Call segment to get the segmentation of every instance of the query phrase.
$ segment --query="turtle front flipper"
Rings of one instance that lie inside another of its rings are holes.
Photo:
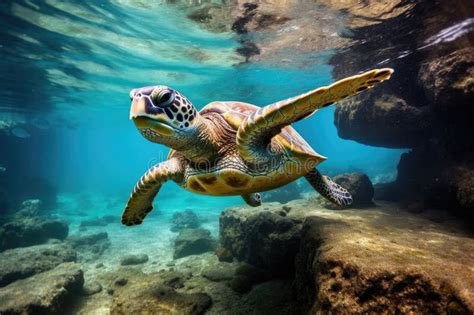
[[[177,158],[175,158],[160,163],[154,166],[147,171],[136,184],[130,198],[122,215],[121,221],[124,225],[131,226],[141,224],[146,216],[153,208],[153,200],[161,187],[167,180],[176,176],[182,173],[182,166],[180,162]]]
[[[338,184],[334,182],[327,176],[322,175],[320,172],[314,169],[304,176],[314,189],[321,195],[330,201],[340,206],[347,206],[351,204],[353,200],[351,194],[344,188]]]
[[[252,194],[248,194],[242,195],[242,197],[247,204],[253,207],[255,207],[260,206],[262,201],[261,196],[259,193],[250,193]]]
[[[387,68],[370,71],[341,80],[329,86],[316,89],[301,95],[260,108],[248,116],[240,126],[237,133],[237,142],[240,155],[245,160],[252,163],[259,162],[254,160],[261,159],[263,163],[267,154],[267,146],[275,135],[279,134],[282,129],[292,123],[308,117],[318,109],[331,105],[338,101],[372,87],[390,78],[394,69]]]

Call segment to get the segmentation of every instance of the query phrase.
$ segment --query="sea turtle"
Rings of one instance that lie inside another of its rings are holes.
[[[330,105],[351,95],[356,94],[390,78],[394,70],[387,68],[370,71],[341,80],[329,86],[316,89],[295,97],[261,107],[241,102],[212,102],[198,112],[188,99],[177,91],[169,87],[160,85],[135,89],[130,92],[131,104],[130,117],[142,135],[150,141],[166,145],[171,148],[166,160],[152,167],[143,175],[134,188],[122,216],[122,223],[129,226],[141,224],[146,215],[152,210],[152,203],[160,188],[170,178],[187,190],[195,193],[219,196],[241,195],[249,206],[259,206],[261,202],[260,192],[270,190],[284,185],[304,176],[316,191],[329,200],[339,205],[349,205],[353,199],[346,189],[335,183],[328,177],[320,174],[315,166],[326,159],[311,148],[308,144],[290,125],[295,122],[309,117],[319,109]]]

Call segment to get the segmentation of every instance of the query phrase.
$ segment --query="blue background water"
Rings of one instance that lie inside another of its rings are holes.
[[[0,83],[0,105],[3,120],[40,121],[39,128],[27,123],[23,128],[32,136],[24,138],[15,137],[15,145],[34,145],[34,154],[28,158],[31,170],[49,179],[58,189],[60,195],[89,195],[112,196],[117,199],[113,211],[120,212],[135,182],[150,166],[166,157],[167,148],[147,141],[137,131],[128,117],[130,103],[128,93],[130,89],[147,85],[162,84],[172,86],[185,95],[199,108],[214,100],[238,100],[262,106],[332,82],[331,67],[324,62],[332,51],[316,52],[310,54],[317,63],[304,62],[304,67],[293,66],[291,62],[284,66],[269,63],[247,64],[234,51],[239,45],[231,33],[214,34],[199,28],[185,17],[185,11],[178,7],[158,4],[143,8],[138,2],[106,1],[79,3],[72,1],[7,1],[0,4],[0,12],[11,13],[0,17],[0,56],[0,71],[4,79]],[[333,124],[333,107],[320,111],[309,119],[297,123],[295,127],[319,153],[330,158],[319,167],[323,172],[331,175],[351,171],[363,171],[376,181],[378,176],[394,176],[401,151],[366,146],[339,138]],[[193,195],[169,183],[160,192],[157,203],[160,210],[196,207],[200,210],[243,203],[239,197],[218,198]],[[306,56],[289,55],[299,66]],[[47,133],[46,140],[37,136]]]

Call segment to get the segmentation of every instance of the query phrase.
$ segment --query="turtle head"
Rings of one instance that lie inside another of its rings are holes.
[[[144,137],[153,142],[160,143],[173,148],[179,148],[189,137],[196,129],[196,122],[199,114],[196,109],[188,99],[177,91],[167,86],[152,86],[134,89],[130,93],[131,103],[130,119],[133,120],[136,126]]]

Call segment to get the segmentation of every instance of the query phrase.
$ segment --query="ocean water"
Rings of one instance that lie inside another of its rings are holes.
[[[155,265],[149,264],[142,269],[146,272],[154,272],[173,262],[173,246],[177,233],[170,228],[173,213],[190,209],[197,214],[214,238],[219,236],[219,216],[224,209],[245,204],[240,196],[216,197],[192,194],[170,181],[163,186],[154,202],[155,209],[140,227],[126,227],[120,224],[120,216],[136,182],[150,167],[166,159],[169,148],[146,140],[129,118],[130,106],[129,90],[150,85],[167,85],[185,95],[199,110],[212,101],[240,101],[262,106],[329,84],[348,75],[334,65],[336,58],[364,46],[364,39],[357,38],[359,29],[348,21],[347,10],[332,7],[330,15],[323,4],[296,1],[289,4],[267,3],[260,6],[274,6],[291,17],[290,22],[272,25],[263,31],[256,28],[240,32],[226,24],[218,32],[190,18],[191,13],[204,6],[231,7],[237,5],[225,2],[202,2],[109,0],[103,1],[11,0],[0,2],[0,208],[0,214],[8,218],[22,208],[21,202],[30,199],[41,199],[41,216],[62,220],[69,224],[69,235],[82,235],[107,231],[111,244],[99,258],[82,260],[87,282],[103,272],[94,267],[100,263],[106,266],[105,270],[111,273],[124,255],[146,253]],[[414,148],[405,144],[370,145],[340,137],[334,121],[336,106],[330,106],[293,125],[314,150],[329,158],[317,167],[322,173],[332,177],[344,173],[360,172],[366,174],[374,184],[395,181],[401,155]],[[442,42],[472,30],[472,21],[464,19],[465,23],[427,40],[425,47],[413,47],[408,36],[405,42],[382,38],[381,50],[392,50],[389,56],[375,53],[364,57],[360,68],[354,74],[374,68],[393,67],[395,72],[391,81],[404,82],[396,66],[414,51],[426,52]],[[295,45],[293,41],[298,26],[302,36],[317,28],[319,34],[313,42]],[[115,217],[109,224],[81,227],[81,222],[105,216]],[[258,55],[242,55],[241,48],[251,41],[261,44]],[[315,191],[302,179],[298,188],[310,196]],[[326,43],[339,42],[351,37],[356,40],[349,44],[331,45]],[[409,2],[387,11],[394,12],[415,5]],[[287,44],[281,40],[287,33],[292,34]],[[417,11],[407,11],[407,20],[413,14],[422,14]],[[385,83],[375,87],[383,94]],[[86,314],[94,309],[91,305],[84,307]],[[397,47],[398,42],[406,43],[405,47]]]
[[[181,8],[162,4],[150,5],[153,9],[144,9],[133,3],[112,2],[93,4],[58,3],[4,2],[2,12],[12,14],[2,19],[3,38],[10,40],[2,45],[2,72],[4,76],[1,99],[3,116],[40,124],[23,128],[30,136],[16,138],[17,146],[35,146],[34,154],[47,157],[46,165],[31,165],[31,172],[46,177],[58,190],[59,194],[101,194],[120,198],[124,204],[134,184],[148,168],[166,157],[168,148],[147,142],[137,131],[133,123],[128,119],[130,107],[128,92],[134,88],[150,85],[167,85],[176,89],[189,98],[198,109],[215,100],[246,102],[262,106],[332,83],[331,67],[323,62],[332,53],[327,51],[310,53],[322,61],[295,69],[288,65],[281,67],[277,64],[246,64],[234,51],[239,46],[233,33],[214,34],[198,27],[189,20]],[[333,122],[333,107],[319,111],[313,118],[298,123],[294,126],[315,150],[328,158],[320,167],[332,174],[361,169],[373,178],[382,175],[394,176],[401,151],[367,146],[339,138]],[[193,195],[171,184],[164,187],[159,196],[176,195],[181,198],[164,198],[160,204],[163,210],[189,198],[194,198],[202,204],[218,202],[223,205],[241,204],[240,198],[225,198],[221,200]],[[160,18],[156,18],[155,10],[159,10]],[[47,133],[45,137],[39,137],[37,133]],[[34,158],[25,164],[34,164]],[[301,58],[308,58],[307,54],[302,54]],[[186,207],[185,201],[180,207]]]

